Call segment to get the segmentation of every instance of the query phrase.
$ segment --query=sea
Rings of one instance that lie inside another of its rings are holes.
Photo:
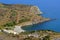
[[[43,14],[40,16],[42,16],[46,18],[50,18],[52,20],[50,21],[49,21],[37,24],[30,26],[25,27],[24,29],[29,31],[36,30],[51,30],[56,32],[60,32],[60,1],[58,0],[40,0],[40,4],[39,2],[36,4],[39,8]],[[53,20],[54,19],[56,20]]]

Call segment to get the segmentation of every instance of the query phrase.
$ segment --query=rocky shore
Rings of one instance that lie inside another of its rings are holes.
[[[20,24],[17,25],[24,27],[25,26],[36,24],[46,22],[52,20],[49,18],[43,18],[43,20],[35,21],[34,22],[32,21],[24,22]]]

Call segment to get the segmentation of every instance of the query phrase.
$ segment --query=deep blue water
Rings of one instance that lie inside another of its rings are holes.
[[[40,24],[34,25],[35,26],[24,28],[27,30],[52,30],[58,32],[60,32],[60,0],[0,0],[1,3],[12,4],[23,4],[34,5],[38,6],[43,13],[42,16],[47,17],[53,19],[57,19],[55,20],[54,20]]]

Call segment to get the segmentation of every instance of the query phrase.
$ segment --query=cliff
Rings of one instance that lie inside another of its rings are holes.
[[[40,14],[41,14],[41,11],[39,11],[39,8],[37,6],[33,6],[33,5],[20,5],[20,4],[0,4],[0,26],[14,26],[14,25],[18,25],[18,24],[21,25],[21,24],[24,24],[24,22],[26,22],[25,24],[27,24],[27,22],[31,22],[31,23],[35,24],[40,22],[43,22],[51,19],[43,18]],[[40,16],[39,15],[40,15]]]

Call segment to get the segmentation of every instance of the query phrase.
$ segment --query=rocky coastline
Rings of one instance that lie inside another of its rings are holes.
[[[22,27],[23,27],[36,24],[46,22],[51,20],[49,19],[43,19],[45,20],[34,22],[36,23],[30,22],[25,22],[21,24],[17,24]]]

